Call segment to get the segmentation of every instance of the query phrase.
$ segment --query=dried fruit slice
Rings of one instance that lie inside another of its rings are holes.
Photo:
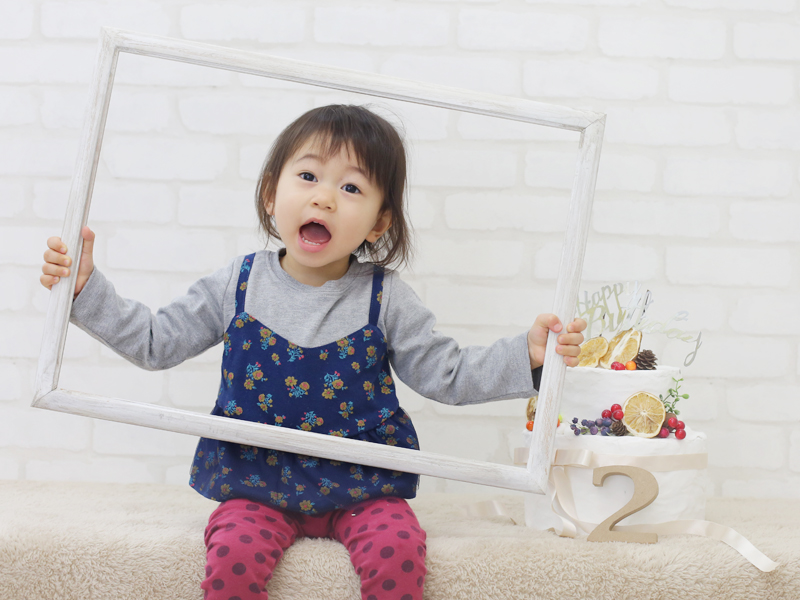
[[[624,365],[637,356],[641,343],[642,335],[641,331],[630,329],[615,336],[609,344],[609,348],[605,355],[600,360],[600,366],[604,368],[610,368],[611,363],[619,362]]]
[[[630,433],[639,437],[652,438],[659,434],[666,415],[664,404],[655,396],[647,392],[637,392],[629,397],[625,402],[622,409],[624,413],[622,421]]]
[[[579,360],[578,367],[597,367],[599,360],[606,354],[608,347],[608,341],[601,336],[587,340],[581,347],[581,351],[578,358]]]
[[[615,362],[611,360],[610,361],[610,357],[616,347],[620,342],[632,329],[631,329],[620,332],[611,339],[608,343],[608,348],[605,354],[599,361],[599,366],[606,369],[609,369],[612,362]]]

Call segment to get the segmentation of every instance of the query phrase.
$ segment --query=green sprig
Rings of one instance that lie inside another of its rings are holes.
[[[674,387],[669,389],[666,400],[660,393],[659,397],[665,407],[666,411],[675,414],[676,416],[680,414],[680,412],[676,407],[677,402],[682,399],[688,399],[690,395],[686,393],[680,394],[680,385],[684,378],[677,379],[673,377]]]

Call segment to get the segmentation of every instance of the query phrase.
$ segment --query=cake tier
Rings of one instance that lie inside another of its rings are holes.
[[[680,369],[673,367],[659,367],[654,370],[617,371],[599,368],[578,367],[567,369],[562,394],[559,411],[568,423],[574,417],[593,420],[601,416],[601,412],[615,404],[623,405],[626,399],[636,392],[645,391],[657,397],[661,395],[666,397],[668,391],[674,384],[673,378],[680,379]]]
[[[673,438],[643,438],[632,436],[619,437],[595,435],[575,435],[566,423],[558,428],[555,438],[555,450],[588,450],[604,458],[605,464],[614,464],[614,456],[625,457],[623,463],[627,464],[632,457],[642,457],[640,467],[647,469],[647,457],[659,457],[697,455],[707,456],[706,434],[688,429],[684,441]],[[667,471],[651,471],[659,484],[659,494],[652,504],[623,520],[619,525],[660,523],[682,519],[705,519],[705,501],[708,485],[706,468],[695,469]],[[609,476],[601,488],[592,484],[592,468],[563,467],[571,485],[578,520],[597,525],[623,507],[633,495],[633,480],[624,476]],[[546,495],[528,494],[525,501],[527,525],[539,529],[560,528],[558,520],[551,507],[552,486]],[[529,447],[531,434],[526,431],[523,440]]]

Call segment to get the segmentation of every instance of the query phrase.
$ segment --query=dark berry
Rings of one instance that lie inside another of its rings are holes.
[[[598,432],[598,428],[595,426],[591,426],[589,432],[590,430],[591,435],[596,435]]]
[[[604,418],[602,424],[602,425],[606,427],[610,427],[612,424],[612,419],[608,418]]]
[[[576,428],[574,431],[574,435],[578,436],[581,435],[581,431],[580,430]]]
[[[572,419],[572,423],[575,424],[579,423],[578,422],[578,418],[576,417]]]
[[[601,418],[597,418],[594,423],[599,427],[603,425],[603,419]]]

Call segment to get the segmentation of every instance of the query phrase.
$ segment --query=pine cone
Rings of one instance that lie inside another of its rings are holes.
[[[624,436],[628,434],[627,429],[622,421],[614,421],[610,428],[612,433],[616,436]]]
[[[649,350],[643,350],[638,353],[634,360],[638,370],[653,370],[656,368],[657,358],[653,352]]]

